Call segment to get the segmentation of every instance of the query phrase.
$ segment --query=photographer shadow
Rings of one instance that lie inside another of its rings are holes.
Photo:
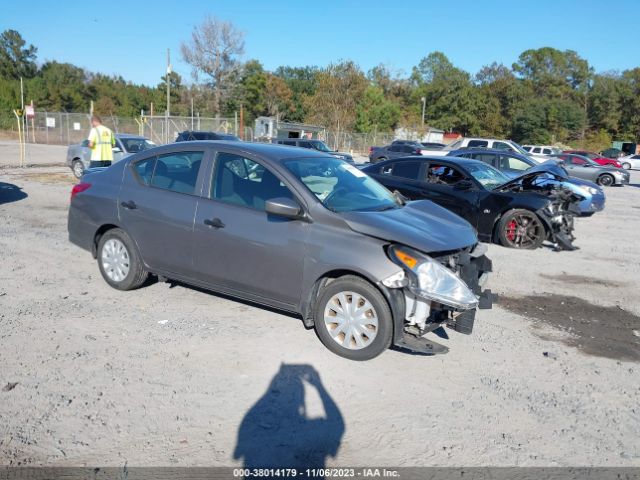
[[[251,408],[244,417],[239,428],[237,442],[234,453],[234,459],[242,459],[245,468],[297,468],[299,472],[307,469],[324,468],[328,457],[337,455],[345,428],[344,421],[339,409],[321,382],[318,372],[311,365],[292,365],[282,364],[265,393]],[[308,390],[314,388],[320,399],[325,416],[309,418],[308,399],[305,398],[305,384]],[[305,478],[300,472],[298,478]]]

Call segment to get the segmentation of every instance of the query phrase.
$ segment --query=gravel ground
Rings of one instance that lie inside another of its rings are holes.
[[[12,168],[16,161],[0,146],[0,311],[0,464],[67,466],[219,466],[250,465],[266,458],[313,465],[472,466],[640,466],[640,338],[639,251],[632,240],[640,229],[640,172],[632,173],[632,186],[608,189],[607,210],[591,218],[577,220],[577,251],[557,253],[545,248],[534,251],[516,251],[490,245],[495,272],[488,285],[503,297],[503,304],[479,313],[473,335],[450,334],[448,355],[426,357],[391,350],[370,362],[352,363],[329,353],[297,318],[184,286],[156,283],[135,292],[120,292],[107,287],[90,255],[67,242],[66,217],[72,175],[61,167]],[[61,162],[58,148],[41,156],[49,163]]]

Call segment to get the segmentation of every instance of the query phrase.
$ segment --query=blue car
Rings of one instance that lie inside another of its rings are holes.
[[[541,164],[535,161],[526,155],[515,152],[491,149],[460,149],[449,152],[448,156],[476,159],[484,162],[499,170],[508,177],[513,178],[520,176],[526,171],[538,169],[543,169],[553,166],[555,174],[564,177],[563,185],[585,198],[579,205],[581,216],[590,216],[604,209],[606,197],[602,188],[593,182],[570,176],[564,167],[560,165],[558,160],[551,159]]]

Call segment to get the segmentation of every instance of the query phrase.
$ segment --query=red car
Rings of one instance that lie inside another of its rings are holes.
[[[601,165],[606,166],[612,166],[618,168],[622,168],[622,164],[617,160],[601,156],[601,155],[592,152],[575,150],[566,150],[562,153],[574,154],[588,157],[595,162]]]

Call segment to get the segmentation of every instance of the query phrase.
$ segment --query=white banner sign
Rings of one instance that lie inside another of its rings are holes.
[[[46,120],[46,126],[50,128],[55,128],[56,122],[55,123],[55,118],[51,117],[47,117]]]
[[[81,124],[78,122],[74,122],[73,125],[73,129],[77,131],[81,130]]]

